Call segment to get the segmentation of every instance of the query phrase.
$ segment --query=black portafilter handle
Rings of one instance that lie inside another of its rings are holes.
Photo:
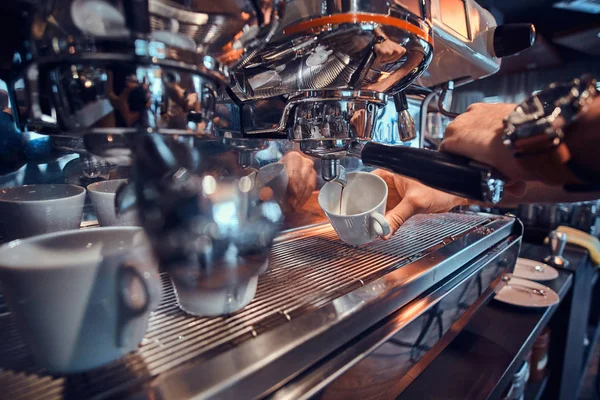
[[[431,150],[413,148],[405,146],[391,146],[370,142],[365,144],[361,152],[361,159],[365,165],[380,167],[418,181],[430,187],[462,197],[490,204],[497,204],[502,198],[504,182],[500,175],[490,167],[464,157]]]

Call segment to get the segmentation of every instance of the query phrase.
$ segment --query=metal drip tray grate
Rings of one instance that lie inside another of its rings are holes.
[[[19,334],[12,316],[6,308],[0,294],[0,397],[13,399],[106,397],[115,396],[144,382],[161,373],[190,361],[206,360],[313,310],[422,256],[435,247],[451,242],[452,238],[490,222],[487,216],[449,213],[440,215],[414,217],[388,242],[379,241],[357,248],[342,244],[330,228],[320,228],[300,238],[281,241],[274,246],[269,271],[260,278],[257,296],[249,306],[234,315],[215,318],[198,318],[187,315],[178,308],[169,277],[163,274],[164,293],[162,303],[151,315],[148,333],[137,351],[110,365],[84,374],[52,377],[36,366],[32,356]]]

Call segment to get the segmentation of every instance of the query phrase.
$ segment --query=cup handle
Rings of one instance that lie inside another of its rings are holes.
[[[148,284],[138,270],[132,265],[123,264],[118,268],[117,279],[118,312],[117,335],[116,341],[118,348],[122,346],[124,342],[123,337],[124,329],[127,322],[131,319],[142,315],[148,311],[151,301]],[[143,304],[137,306],[131,303],[127,297],[128,285],[133,280],[138,280],[142,285],[144,293],[144,299]]]
[[[390,234],[391,230],[390,225],[382,214],[377,212],[374,212],[369,215],[372,219],[371,224],[372,224],[372,228],[379,237],[384,237]]]

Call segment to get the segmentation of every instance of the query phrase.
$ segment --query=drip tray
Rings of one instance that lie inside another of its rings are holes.
[[[172,378],[183,379],[193,366],[204,365],[208,368],[216,368],[229,378],[245,365],[236,363],[229,372],[223,360],[228,353],[261,345],[261,341],[301,322],[305,329],[309,317],[333,304],[351,296],[358,296],[361,300],[357,304],[365,303],[364,291],[371,284],[379,283],[381,278],[438,250],[473,232],[478,234],[473,243],[479,243],[501,227],[507,232],[486,244],[488,248],[509,234],[512,220],[485,215],[448,213],[439,215],[412,217],[390,241],[379,241],[359,247],[342,244],[328,225],[304,230],[300,235],[285,237],[274,245],[269,271],[260,278],[257,296],[248,307],[232,315],[214,318],[200,318],[187,315],[178,308],[173,288],[167,275],[162,275],[164,290],[162,302],[150,317],[148,332],[137,351],[110,365],[87,373],[67,376],[49,376],[36,365],[30,352],[19,334],[13,317],[6,307],[0,294],[0,383],[1,397],[10,399],[57,398],[122,397],[136,392],[143,385],[158,377],[167,381]],[[222,382],[225,377],[216,372],[206,377],[206,385],[215,393],[224,388]],[[308,340],[311,336],[311,330],[293,329]],[[363,310],[354,306],[342,311],[346,313]],[[198,380],[203,378],[195,371]]]

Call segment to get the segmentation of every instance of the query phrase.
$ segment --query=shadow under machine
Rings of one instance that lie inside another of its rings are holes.
[[[423,149],[418,122],[431,96],[498,71],[501,58],[531,46],[534,37],[532,26],[497,26],[492,15],[471,0],[338,1],[260,0],[187,1],[21,0],[3,18],[14,27],[14,37],[4,45],[1,61],[19,128],[46,134],[56,151],[79,153],[83,159],[120,165],[132,171],[130,183],[119,190],[115,206],[122,212],[136,205],[141,223],[161,262],[164,291],[162,304],[151,314],[148,333],[137,351],[108,366],[82,374],[52,377],[36,365],[19,335],[12,314],[0,302],[0,385],[10,398],[112,397],[155,398],[361,398],[401,392],[406,386],[405,377],[424,367],[423,356],[447,346],[450,327],[463,325],[498,283],[502,273],[513,268],[522,236],[521,224],[513,217],[466,213],[415,216],[389,241],[354,247],[341,243],[329,225],[312,221],[282,230],[285,202],[259,197],[258,153],[299,151],[315,159],[321,178],[344,185],[346,170],[370,167],[386,168],[442,190],[489,203],[500,201],[503,182],[491,169],[462,158]],[[215,317],[207,309],[183,311],[184,295],[192,302],[217,298],[227,306]]]

